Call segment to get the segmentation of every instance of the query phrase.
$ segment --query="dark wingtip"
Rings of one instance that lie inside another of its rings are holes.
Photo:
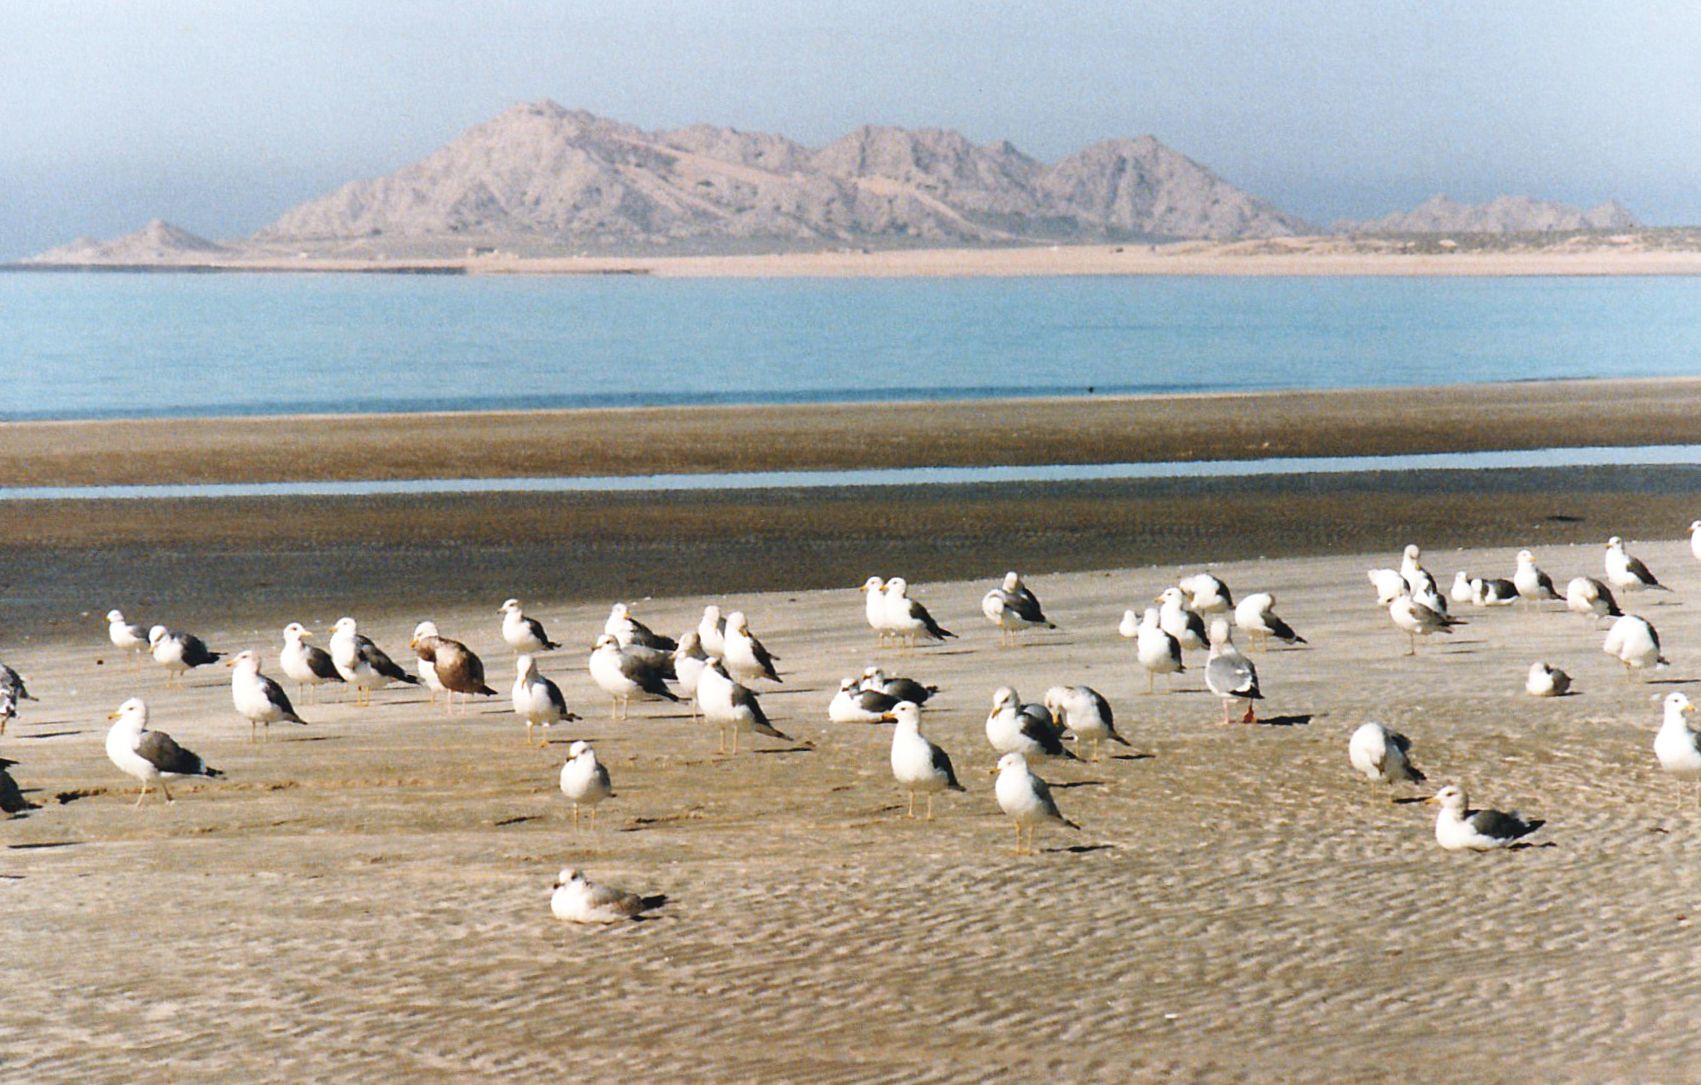
[[[644,911],[649,911],[658,909],[664,906],[669,900],[668,896],[664,894],[656,894],[658,895],[645,896],[640,898],[640,905]]]
[[[487,686],[481,686],[476,692],[477,694],[485,696],[495,696],[498,692],[491,688]]]
[[[225,776],[225,773],[209,766],[203,766],[203,772],[202,774],[210,778],[221,778]]]
[[[421,680],[416,676],[404,672],[401,677],[400,680],[407,684],[416,685],[421,684]]]
[[[563,645],[546,639],[544,642],[544,650],[550,650],[559,649]]]

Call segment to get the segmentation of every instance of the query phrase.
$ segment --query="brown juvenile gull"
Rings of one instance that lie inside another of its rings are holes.
[[[409,644],[419,657],[431,666],[447,694],[448,714],[453,716],[456,692],[467,698],[474,695],[493,696],[498,692],[486,684],[482,660],[462,642],[441,636],[434,622],[422,621],[416,627]]]

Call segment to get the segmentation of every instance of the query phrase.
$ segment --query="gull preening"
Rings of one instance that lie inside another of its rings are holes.
[[[1401,594],[1409,591],[1408,584],[1397,569],[1379,568],[1367,571],[1367,576],[1377,592],[1377,606],[1385,607]]]
[[[1003,754],[992,772],[996,775],[995,796],[1001,809],[1013,820],[1017,835],[1016,854],[1033,854],[1038,825],[1052,823],[1079,831],[1081,827],[1061,814],[1052,797],[1047,782],[1031,772],[1026,757],[1020,752],[1011,751]]]
[[[579,716],[568,709],[563,693],[557,684],[539,672],[536,658],[530,654],[522,653],[516,657],[516,678],[511,691],[512,702],[515,713],[526,723],[526,743],[531,744],[534,727],[547,728],[558,722],[580,720]],[[547,745],[548,739],[544,735],[541,744]]]
[[[1159,625],[1167,633],[1176,639],[1183,650],[1195,650],[1208,647],[1208,634],[1202,617],[1187,606],[1185,594],[1179,587],[1169,587],[1153,600],[1160,604]]]
[[[313,635],[300,622],[292,622],[283,629],[284,642],[279,654],[279,664],[282,672],[298,685],[298,695],[310,694],[316,699],[318,686],[328,683],[343,683],[344,679],[337,669],[329,653],[322,649],[305,643]]]
[[[140,806],[152,784],[157,784],[167,802],[174,802],[165,780],[192,776],[221,777],[223,773],[208,766],[201,757],[182,747],[166,733],[148,729],[148,708],[140,698],[129,698],[107,718],[115,721],[104,742],[108,757],[119,770],[141,782],[141,788],[136,805]]]
[[[1019,632],[1032,628],[1056,629],[1055,624],[1046,617],[1036,596],[1026,586],[1017,572],[1009,570],[1000,585],[988,591],[981,601],[982,612],[988,621],[999,628],[1001,646],[1015,646]]]
[[[573,742],[569,749],[569,755],[560,772],[559,787],[564,796],[573,804],[572,817],[574,830],[578,828],[581,807],[585,808],[594,830],[597,806],[606,799],[615,797],[607,768],[599,762],[591,745],[583,740]]]
[[[1073,734],[1078,742],[1092,742],[1092,751],[1088,760],[1096,761],[1100,760],[1100,744],[1105,738],[1126,747],[1132,744],[1116,730],[1113,712],[1108,702],[1098,691],[1084,685],[1068,687],[1049,687],[1042,700],[1043,706],[1050,712],[1054,727],[1060,727]]]
[[[1234,610],[1235,625],[1249,635],[1254,646],[1262,644],[1273,638],[1290,645],[1309,643],[1274,612],[1276,600],[1272,592],[1256,592],[1243,597]]]
[[[1262,699],[1256,669],[1250,660],[1234,645],[1227,620],[1219,618],[1213,621],[1210,631],[1211,650],[1205,670],[1206,686],[1223,700],[1224,723],[1230,723],[1233,705],[1245,701],[1246,707],[1241,722],[1249,724],[1256,722],[1255,701]]]
[[[1521,549],[1516,556],[1516,569],[1512,578],[1513,583],[1521,597],[1529,601],[1556,600],[1560,598],[1549,575],[1535,564],[1533,553],[1527,549]]]
[[[549,638],[541,622],[526,616],[518,599],[508,598],[496,612],[503,616],[501,632],[504,641],[517,653],[534,655],[542,652],[560,648],[560,644]]]
[[[626,603],[618,602],[612,606],[609,618],[605,622],[604,633],[615,637],[622,647],[637,646],[670,653],[677,648],[677,642],[672,638],[656,633],[646,625],[634,617],[631,609]]]
[[[226,664],[232,668],[232,699],[237,712],[250,722],[250,741],[254,740],[256,727],[263,724],[267,738],[271,723],[282,722],[306,725],[307,721],[299,717],[284,690],[278,683],[261,672],[262,663],[259,653],[251,649],[240,652]]]
[[[718,605],[705,605],[703,614],[696,628],[702,650],[708,657],[724,658],[726,622]],[[876,596],[870,596],[870,607]]]
[[[732,736],[730,753],[737,754],[738,736],[741,730],[789,741],[790,737],[773,726],[763,710],[755,693],[728,675],[721,661],[710,659],[699,679],[698,696],[704,719],[718,727],[721,753],[727,752],[726,736],[730,732]]]
[[[194,668],[211,664],[222,658],[223,653],[210,651],[204,641],[192,634],[173,631],[162,625],[155,625],[150,630],[148,636],[152,657],[167,670],[167,687],[180,684],[182,675]]]
[[[700,631],[694,627],[681,636],[677,647],[672,654],[673,669],[678,690],[689,699],[693,720],[699,717],[697,690],[701,675],[711,655],[704,650]]]
[[[1610,588],[1598,579],[1586,577],[1577,577],[1568,582],[1565,598],[1568,610],[1597,622],[1602,617],[1621,617],[1622,612]]]
[[[1621,538],[1613,536],[1606,545],[1604,564],[1607,579],[1613,588],[1628,592],[1650,589],[1670,591],[1665,585],[1661,584],[1642,561],[1628,553]]]
[[[1348,750],[1349,760],[1354,769],[1370,780],[1386,784],[1424,782],[1425,776],[1410,760],[1410,742],[1407,737],[1374,721],[1367,721],[1358,727],[1350,737]]]
[[[141,654],[150,648],[147,630],[141,625],[128,621],[119,609],[111,609],[105,616],[109,626],[108,632],[111,643],[117,648],[127,654],[129,669],[134,670],[140,667]]]
[[[1061,737],[1053,722],[1052,713],[1042,705],[1022,703],[1014,687],[1004,686],[994,691],[985,729],[989,744],[1000,753],[1014,752],[1037,757],[1042,756],[1059,757],[1070,760],[1078,760],[1077,755],[1061,744]]]
[[[1202,572],[1178,581],[1177,586],[1186,596],[1188,605],[1194,612],[1204,615],[1230,612],[1235,605],[1231,594],[1225,582],[1210,574]]]
[[[750,631],[747,618],[742,612],[735,611],[726,615],[726,628],[724,636],[725,653],[721,658],[732,676],[743,682],[762,680],[782,682],[775,666],[776,659]]]
[[[846,677],[841,680],[838,691],[831,700],[828,707],[828,717],[831,722],[845,724],[871,724],[889,720],[891,712],[900,702],[899,698],[871,688],[863,688],[854,677]]]
[[[1679,780],[1696,780],[1696,802],[1701,805],[1701,739],[1690,726],[1688,717],[1696,711],[1696,707],[1683,692],[1675,691],[1665,697],[1663,703],[1663,721],[1653,744],[1654,752],[1663,770]]]
[[[1470,810],[1465,790],[1456,785],[1446,785],[1425,802],[1440,805],[1435,825],[1435,836],[1438,844],[1445,850],[1469,850],[1482,851],[1504,848],[1536,831],[1545,823],[1540,820],[1527,820],[1515,811],[1510,813],[1493,810]]]
[[[642,696],[679,703],[680,698],[667,688],[664,679],[664,668],[653,658],[624,648],[613,634],[604,633],[598,639],[588,659],[588,670],[595,684],[612,698],[611,718],[617,720],[627,718],[631,699]]]
[[[344,615],[333,627],[329,650],[334,665],[344,681],[356,688],[356,706],[370,706],[371,692],[395,682],[416,685],[420,684],[420,679],[404,671],[370,638],[360,633],[355,619]]]
[[[1148,675],[1148,694],[1155,692],[1155,675],[1160,674],[1176,674],[1185,672],[1180,640],[1161,627],[1158,608],[1148,607],[1144,612],[1142,619],[1135,632],[1136,659]]]
[[[1564,696],[1570,691],[1571,679],[1567,673],[1542,661],[1532,663],[1527,673],[1525,687],[1527,694],[1538,697],[1557,697]]]
[[[920,733],[920,709],[914,702],[904,701],[894,706],[886,717],[895,724],[890,757],[893,776],[908,794],[907,817],[914,818],[914,798],[918,791],[926,796],[925,819],[932,820],[933,795],[943,790],[964,791],[956,776],[951,762],[945,751]]]
[[[1607,633],[1602,650],[1620,661],[1625,667],[1627,680],[1634,680],[1637,672],[1669,666],[1669,662],[1661,653],[1661,645],[1657,631],[1649,622],[1637,615],[1624,615],[1616,620]]]
[[[629,892],[589,881],[582,872],[574,868],[563,868],[555,882],[551,898],[551,911],[555,917],[565,921],[588,924],[608,924],[641,917],[646,912],[663,906],[668,898],[662,895],[643,897]]]

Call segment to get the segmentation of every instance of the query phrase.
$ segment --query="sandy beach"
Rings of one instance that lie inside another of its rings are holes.
[[[2,1067],[17,1080],[447,1080],[528,1074],[714,1081],[948,1081],[1028,1076],[1105,1081],[1386,1081],[1420,1064],[1483,1082],[1684,1079],[1696,1057],[1692,864],[1685,859],[1701,815],[1652,762],[1653,697],[1696,677],[1698,568],[1680,541],[1635,547],[1677,594],[1635,601],[1662,630],[1675,667],[1651,684],[1627,684],[1590,625],[1553,607],[1465,613],[1471,624],[1409,659],[1362,575],[1393,552],[1215,565],[1238,593],[1268,589],[1311,646],[1257,654],[1270,726],[1227,726],[1194,670],[1150,697],[1114,624],[1183,571],[1151,564],[1031,578],[1061,629],[1005,651],[977,611],[984,581],[918,581],[916,592],[962,639],[906,656],[874,650],[854,588],[712,597],[748,610],[787,678],[765,701],[791,740],[720,758],[711,730],[669,706],[645,705],[617,724],[585,675],[583,651],[607,609],[517,589],[569,646],[544,661],[586,719],[531,750],[500,697],[451,722],[412,690],[386,691],[368,711],[336,698],[302,708],[313,726],[250,745],[221,668],[168,693],[156,668],[132,675],[111,655],[100,620],[4,651],[41,696],[0,742],[39,811],[0,825],[0,947],[20,988],[4,1017]],[[1042,766],[1082,833],[1045,832],[1039,857],[1016,858],[991,794],[982,722],[991,688],[1012,682],[1031,700],[1054,683],[1090,683],[1108,694],[1134,747],[1098,764]],[[908,822],[888,773],[886,729],[829,725],[823,710],[838,677],[874,660],[945,687],[924,726],[953,755],[970,792],[941,801],[934,823]],[[1440,852],[1429,812],[1348,774],[1345,738],[1368,717],[1405,730],[1432,781],[1464,781],[1475,800],[1548,819],[1531,849],[1481,856]],[[150,698],[156,722],[230,774],[140,809],[101,749],[105,712],[134,692]],[[569,862],[618,885],[671,898],[654,921],[606,931],[567,928],[548,915],[550,881]],[[408,590],[393,605],[362,610],[363,628],[398,652],[414,619],[428,615],[482,653],[505,693],[510,656],[497,637],[496,598],[417,610]],[[595,832],[572,833],[554,780],[567,742],[595,741],[619,791]],[[200,627],[215,647],[273,646],[286,619],[326,628],[339,608],[278,606],[261,622]],[[1440,533],[1422,537],[1432,570],[1509,571],[1510,549],[1459,551]],[[1542,702],[1521,692],[1523,669],[1540,657],[1573,673],[1580,695]],[[1538,548],[1555,579],[1600,571],[1599,543]],[[692,623],[708,595],[646,601],[640,616],[670,632]],[[865,570],[909,573],[877,552]]]

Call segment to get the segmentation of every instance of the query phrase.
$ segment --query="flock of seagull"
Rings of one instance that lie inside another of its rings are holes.
[[[746,614],[708,605],[697,625],[675,640],[650,630],[625,603],[615,603],[586,663],[590,678],[610,699],[612,719],[625,719],[635,699],[682,703],[719,729],[721,753],[736,753],[741,731],[789,741],[762,709],[759,683],[783,683],[776,656],[752,633]],[[1667,663],[1652,623],[1620,609],[1618,594],[1670,590],[1614,536],[1606,545],[1604,579],[1576,576],[1562,595],[1528,550],[1519,551],[1511,578],[1473,577],[1461,570],[1443,595],[1416,545],[1406,547],[1399,567],[1368,571],[1379,601],[1416,655],[1418,638],[1450,633],[1464,621],[1450,612],[1453,604],[1489,608],[1556,600],[1593,623],[1613,619],[1602,649],[1623,664],[1630,679]],[[1256,666],[1233,642],[1236,628],[1254,644],[1307,642],[1275,613],[1276,597],[1260,591],[1235,601],[1227,583],[1203,571],[1166,588],[1138,618],[1129,609],[1119,627],[1154,692],[1156,678],[1186,672],[1185,652],[1205,650],[1204,683],[1224,704],[1223,722],[1256,723],[1255,705],[1262,698]],[[993,691],[984,733],[997,755],[995,799],[1015,828],[1017,854],[1032,854],[1040,826],[1081,827],[1063,814],[1031,762],[1046,758],[1098,760],[1104,741],[1126,746],[1107,698],[1088,686],[1052,686],[1038,703],[1024,702],[1013,686]],[[351,686],[357,706],[371,705],[373,692],[396,683],[424,686],[452,717],[459,697],[494,696],[480,656],[427,621],[418,624],[408,645],[418,659],[411,674],[344,616],[330,630],[327,650],[308,643],[314,634],[298,622],[284,627],[278,667],[305,703],[327,685]],[[922,710],[939,688],[872,667],[841,681],[826,710],[832,723],[892,724],[891,769],[913,819],[918,794],[931,820],[935,795],[963,789],[948,753],[921,733]],[[306,724],[283,685],[264,673],[259,651],[215,652],[198,636],[156,625],[146,630],[115,609],[106,614],[109,639],[136,670],[146,655],[164,670],[168,689],[180,685],[186,672],[226,659],[235,711],[250,722],[250,739],[264,739],[273,723]],[[155,785],[169,802],[168,779],[223,775],[165,733],[150,728],[148,704],[133,696],[113,711],[105,745],[112,764],[139,782],[138,807]],[[500,607],[502,640],[515,652],[511,702],[531,744],[534,731],[577,719],[557,684],[540,673],[537,655],[562,647],[511,598]],[[1543,825],[1514,813],[1471,809],[1462,788],[1448,784],[1426,801],[1439,806],[1434,837],[1445,850],[1486,850],[1511,846]],[[957,636],[939,624],[900,578],[870,577],[863,585],[866,619],[881,646],[940,642]],[[663,901],[598,885],[570,867],[556,881],[551,910],[562,919],[598,923],[639,916]],[[1347,756],[1354,770],[1381,784],[1423,783],[1407,738],[1371,720],[1351,734]],[[1681,691],[1668,694],[1653,752],[1668,774],[1695,781],[1701,802],[1701,739],[1687,723],[1696,708]],[[1008,646],[1028,630],[1057,628],[1020,576],[1012,571],[982,598],[982,612]],[[558,778],[577,830],[582,811],[594,829],[596,806],[615,795],[608,770],[588,742],[575,741]],[[1564,696],[1572,684],[1566,672],[1539,660],[1530,666],[1525,689],[1533,696]],[[0,736],[29,694],[19,674],[0,663]],[[0,809],[13,813],[29,807],[0,760]],[[1701,560],[1700,519],[1690,525],[1692,551]]]

